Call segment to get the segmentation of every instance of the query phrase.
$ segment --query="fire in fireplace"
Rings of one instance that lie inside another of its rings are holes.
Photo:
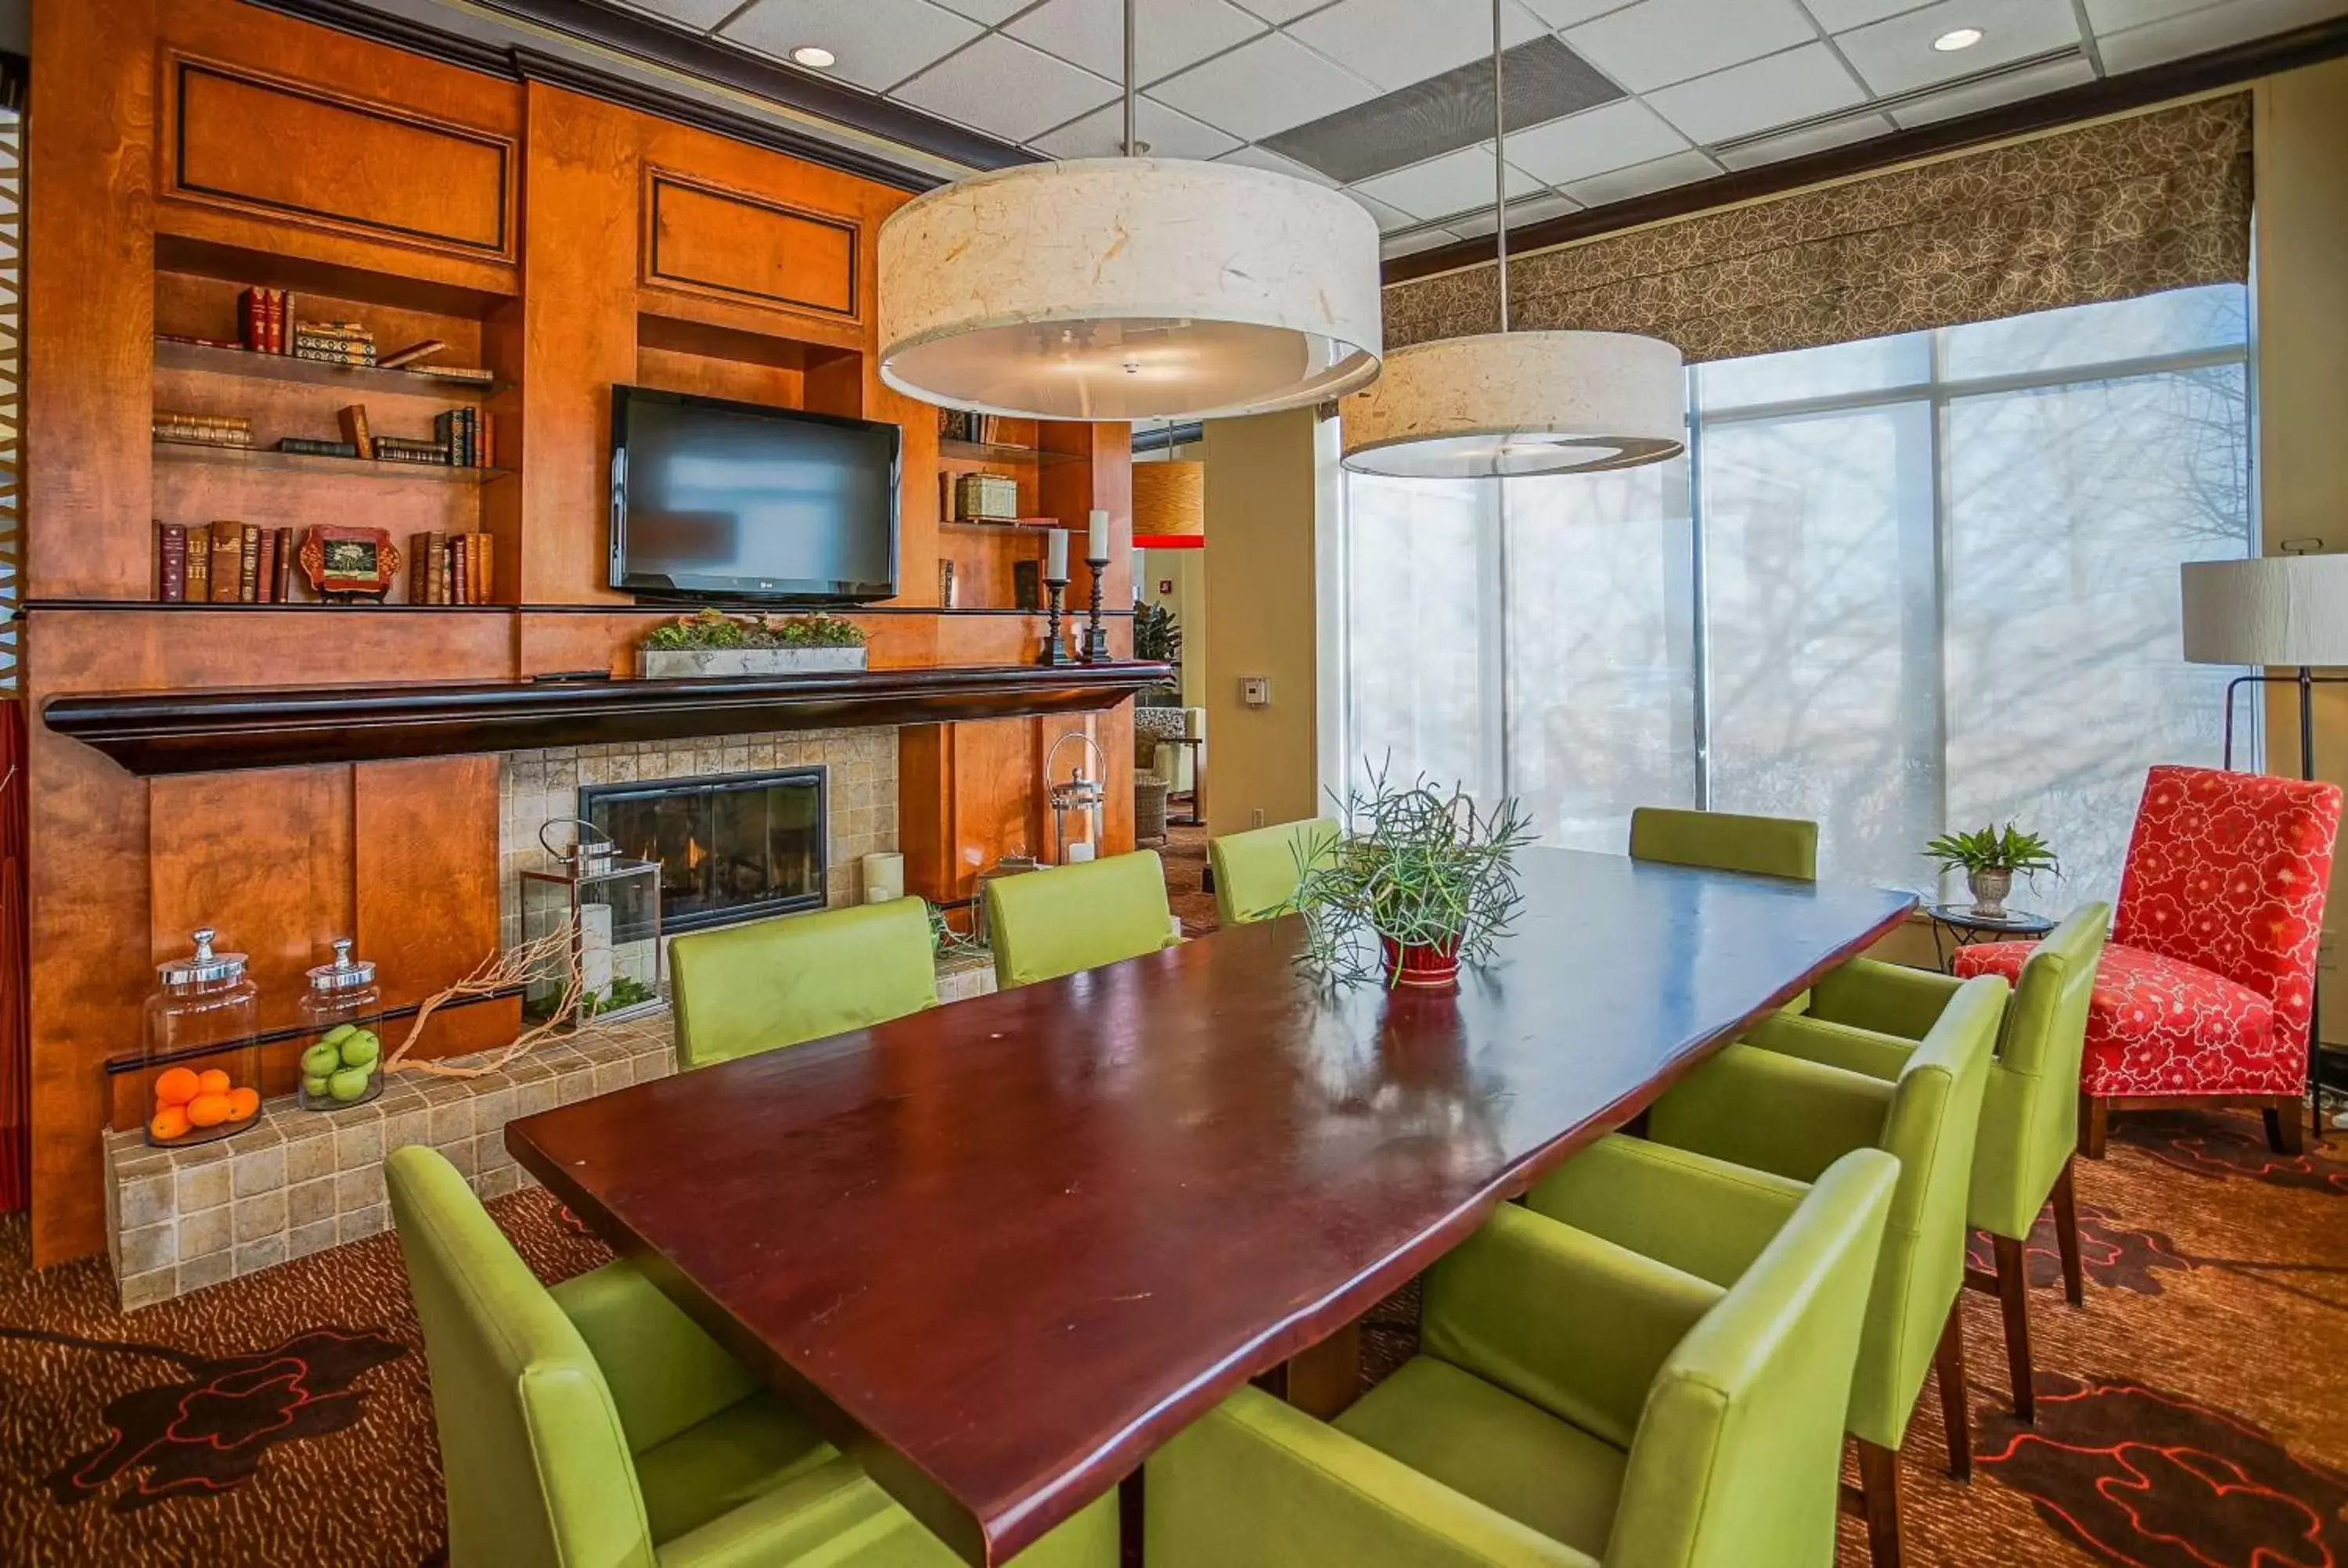
[[[822,907],[826,902],[828,852],[825,769],[811,767],[756,774],[587,786],[580,790],[581,816],[610,835],[622,854],[661,865],[662,929],[670,934],[792,911]]]

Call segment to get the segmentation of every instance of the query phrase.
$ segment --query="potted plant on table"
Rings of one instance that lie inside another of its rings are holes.
[[[861,671],[866,666],[865,635],[854,622],[820,612],[794,616],[734,616],[708,608],[657,627],[638,648],[639,675],[649,680],[743,675]]]
[[[2059,859],[2041,835],[2021,831],[2011,822],[2002,829],[1988,825],[1977,830],[1941,835],[1929,842],[1923,853],[1945,872],[1962,869],[1973,901],[1972,915],[1986,919],[2003,919],[2007,914],[2004,903],[2017,872],[2032,879],[2041,871],[2060,874]]]
[[[1460,963],[1482,961],[1520,904],[1514,854],[1533,840],[1529,819],[1514,799],[1504,799],[1484,814],[1458,789],[1446,795],[1422,778],[1408,787],[1392,786],[1382,771],[1373,777],[1367,791],[1350,793],[1342,804],[1354,833],[1330,848],[1310,856],[1300,846],[1300,882],[1288,906],[1304,916],[1308,938],[1300,960],[1334,982],[1347,983],[1380,977],[1389,986],[1443,990],[1456,986]]]

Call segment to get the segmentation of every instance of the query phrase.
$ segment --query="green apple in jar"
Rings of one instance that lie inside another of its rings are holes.
[[[345,1103],[357,1101],[366,1092],[373,1074],[369,1069],[357,1067],[345,1067],[333,1073],[328,1080],[328,1089],[333,1100]]]
[[[305,1072],[302,1080],[303,1093],[307,1100],[315,1102],[326,1099],[330,1096],[330,1074],[312,1074]]]
[[[336,1045],[323,1039],[304,1050],[301,1059],[301,1070],[305,1079],[324,1079],[345,1064]]]
[[[339,1065],[348,1068],[372,1068],[380,1057],[379,1039],[371,1030],[356,1030],[338,1043]]]

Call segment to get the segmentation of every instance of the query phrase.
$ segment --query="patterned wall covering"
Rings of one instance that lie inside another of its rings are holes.
[[[23,281],[22,269],[23,119],[17,112],[0,108],[0,693],[14,695],[18,686],[17,630],[10,617],[17,607],[22,556],[21,454],[20,450]]]
[[[1510,265],[1515,327],[1617,330],[1663,337],[1695,362],[1802,348],[2226,281],[2247,281],[2252,184],[2250,96],[2242,92],[1519,257]],[[1498,316],[1489,265],[1388,287],[1385,298],[1387,348],[1493,329]]]

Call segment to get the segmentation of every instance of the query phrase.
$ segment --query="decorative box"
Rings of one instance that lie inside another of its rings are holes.
[[[1019,515],[1018,487],[1016,480],[1009,477],[991,474],[971,474],[959,477],[954,488],[954,516],[957,520],[1014,523]]]

